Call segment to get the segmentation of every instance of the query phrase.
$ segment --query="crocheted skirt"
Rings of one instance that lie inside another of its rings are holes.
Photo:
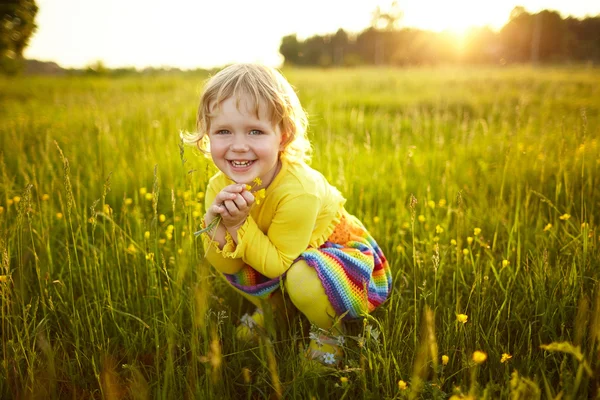
[[[316,270],[330,302],[338,315],[345,314],[344,319],[354,319],[372,311],[386,300],[391,290],[392,281],[390,268],[385,257],[376,242],[363,225],[356,217],[344,212],[338,224],[326,242],[318,248],[308,248],[294,261],[303,260]],[[237,274],[223,274],[231,285],[250,295],[262,298],[267,298],[282,285],[285,275],[272,279],[264,276],[246,264]]]

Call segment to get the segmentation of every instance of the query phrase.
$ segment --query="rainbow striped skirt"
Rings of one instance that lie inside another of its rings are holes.
[[[326,242],[318,248],[309,248],[300,255],[296,261],[302,260],[315,269],[322,283],[329,300],[338,315],[345,315],[344,319],[358,318],[372,311],[385,301],[391,292],[392,284],[391,272],[386,259],[376,242],[363,225],[356,217],[344,212],[339,223]],[[262,298],[267,298],[284,283],[285,274],[280,277],[271,279],[260,274],[249,265],[245,265],[237,274],[223,274],[231,285],[250,295]]]

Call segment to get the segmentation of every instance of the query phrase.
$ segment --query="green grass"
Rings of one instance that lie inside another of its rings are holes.
[[[302,349],[308,342],[305,320],[297,319],[285,333],[270,326],[276,337],[251,347],[235,341],[235,327],[241,315],[252,308],[232,292],[203,261],[201,245],[193,236],[202,216],[202,191],[215,168],[192,147],[180,152],[179,130],[193,130],[197,103],[204,76],[190,74],[117,78],[72,77],[0,79],[0,263],[1,333],[0,398],[269,398],[273,397],[335,399],[449,398],[452,394],[488,398],[556,398],[586,398],[600,395],[600,251],[600,70],[591,68],[456,68],[414,69],[287,70],[283,72],[297,89],[311,120],[310,138],[315,148],[312,164],[346,195],[348,210],[363,220],[387,255],[393,271],[394,289],[390,299],[366,321],[350,324],[344,370],[311,368],[302,361]],[[470,359],[476,349],[487,353],[487,360],[478,366]],[[458,323],[455,314],[468,314],[468,323]],[[544,349],[539,346],[555,342],[570,343]],[[408,390],[398,389],[399,379],[408,382]],[[507,363],[500,363],[502,353],[513,355]],[[441,365],[441,355],[448,355],[448,365]]]

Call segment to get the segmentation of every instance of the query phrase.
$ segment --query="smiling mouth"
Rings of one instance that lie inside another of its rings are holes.
[[[245,167],[250,166],[252,163],[253,165],[254,160],[242,161],[230,160],[229,163],[234,167],[242,168]]]

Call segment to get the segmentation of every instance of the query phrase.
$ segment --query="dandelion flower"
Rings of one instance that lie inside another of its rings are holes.
[[[418,217],[418,221],[421,222],[425,222],[426,219],[424,215],[419,215]]]
[[[13,204],[13,200],[12,199],[8,199],[7,204],[9,206],[11,206]]]
[[[378,216],[374,216],[373,219],[374,224],[376,224],[380,222],[380,218]]]
[[[473,353],[472,358],[473,361],[478,364],[481,364],[486,361],[487,357],[487,354],[484,352],[478,350]]]
[[[503,353],[501,357],[501,358],[500,362],[503,363],[507,362],[508,360],[512,358],[512,357],[513,356],[508,353]]]
[[[130,198],[126,198],[124,202],[126,206],[127,205],[131,205],[133,202],[134,201]]]
[[[254,193],[255,201],[255,202],[257,205],[259,204],[264,200],[266,193],[265,189],[263,188]]]
[[[465,248],[465,249],[462,250],[462,251],[465,256],[469,255],[469,250]]]
[[[408,384],[404,381],[403,380],[399,380],[398,383],[398,388],[403,391],[407,389],[408,388]]]
[[[439,224],[437,226],[436,224],[435,230],[437,234],[441,234],[444,230]]]
[[[6,275],[0,275],[0,283],[3,283],[8,281],[8,276]]]
[[[152,200],[153,196],[152,193],[146,193],[145,195],[145,199],[149,201]]]
[[[571,216],[570,214],[566,213],[562,215],[558,218],[561,220],[568,220]]]
[[[467,242],[469,245],[472,244],[473,240],[473,237],[467,237]]]
[[[146,195],[147,191],[148,190],[144,187],[141,187],[139,190],[139,194],[143,196]]]
[[[434,209],[436,205],[435,201],[431,200],[429,200],[427,204],[431,209]]]
[[[150,252],[152,253],[147,253],[145,257],[147,259],[145,260],[153,261],[154,259],[154,253]]]
[[[20,202],[21,201],[21,197],[19,196],[14,196],[13,198],[13,202],[16,204]]]
[[[181,248],[180,247],[177,251],[179,255],[183,254],[183,249]]]
[[[551,229],[553,225],[550,223],[549,223],[544,227],[543,231],[545,231],[545,232],[550,230]]]
[[[262,179],[261,181],[260,177],[256,177],[253,181],[254,185],[258,187],[258,186],[262,185]]]
[[[158,219],[159,219],[160,222],[165,222],[166,218],[167,217],[163,214],[160,214]]]
[[[451,245],[455,246],[457,245],[457,241],[455,239],[451,239],[450,244],[451,242]]]
[[[449,361],[449,357],[446,355],[442,355],[441,359],[442,363],[442,365],[446,366],[447,365]]]
[[[340,382],[343,386],[344,385],[348,383],[348,378],[346,377],[340,377]]]
[[[205,196],[204,192],[198,192],[196,196],[198,200],[202,200]]]
[[[42,197],[42,201],[45,201],[49,200],[50,197],[49,194],[43,194]]]
[[[57,219],[61,219],[63,218],[63,214],[59,212],[57,214],[56,212],[56,217]]]
[[[129,254],[135,254],[137,253],[137,249],[133,243],[131,244],[130,244],[126,250]]]
[[[0,213],[1,215],[4,211],[4,207],[0,206]]]
[[[481,233],[481,229],[477,227],[475,228],[474,229],[474,235],[477,236]]]
[[[410,228],[410,224],[408,222],[404,222],[402,225],[403,230],[404,229],[406,229]]]
[[[145,239],[149,239],[150,237],[150,233],[149,231],[145,231],[144,236]]]
[[[202,214],[198,211],[194,211],[193,210],[192,215],[195,218],[199,218],[201,215]]]
[[[468,315],[464,314],[457,314],[456,317],[458,322],[460,322],[464,324],[468,321]]]
[[[502,267],[507,267],[510,263],[510,261],[505,259],[502,262]]]
[[[440,199],[438,203],[438,206],[441,207],[445,207],[446,205],[447,204],[445,199]]]
[[[404,251],[404,247],[401,245],[397,245],[396,248],[396,252],[401,253]]]

